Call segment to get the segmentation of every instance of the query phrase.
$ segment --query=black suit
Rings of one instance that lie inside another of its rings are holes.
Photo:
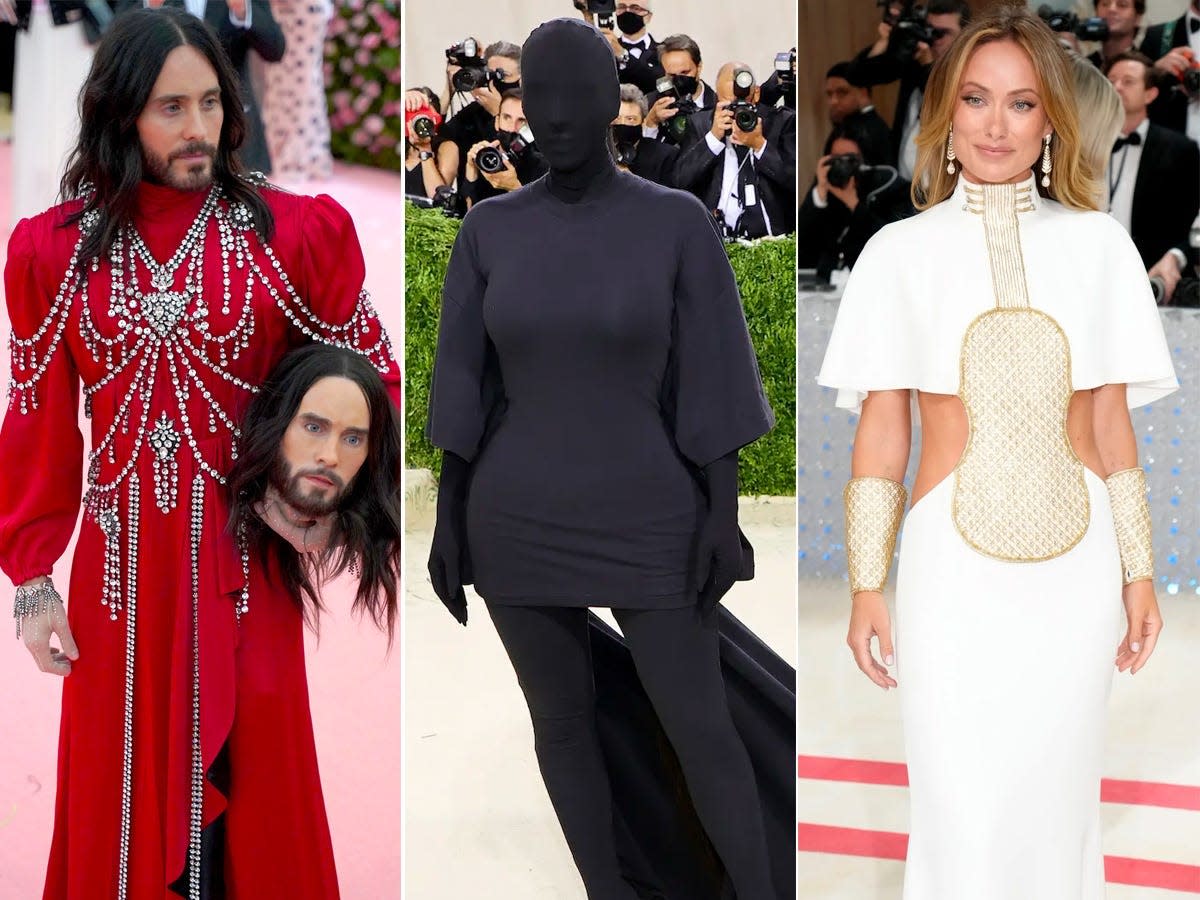
[[[1131,216],[1131,235],[1147,269],[1157,263],[1168,250],[1174,247],[1183,251],[1193,265],[1196,261],[1196,250],[1189,246],[1188,239],[1190,228],[1200,209],[1200,151],[1195,142],[1173,131],[1151,123],[1144,142],[1134,188]]]
[[[59,26],[82,20],[87,40],[91,43],[97,42],[104,28],[112,16],[112,4],[103,0],[55,0],[49,4],[53,25]],[[28,30],[33,4],[32,0],[15,0],[16,27],[22,30]]]
[[[763,133],[767,143],[761,158],[755,159],[751,156],[746,165],[750,166],[750,183],[754,185],[757,198],[769,218],[772,234],[787,234],[795,231],[796,127],[795,113],[785,108],[760,106],[758,110],[763,119]],[[725,160],[725,152],[714,154],[702,136],[712,128],[714,110],[705,109],[692,116],[689,125],[701,138],[681,151],[676,162],[676,186],[694,194],[712,211],[720,206]],[[766,233],[758,227],[750,229],[747,237],[759,237]],[[752,221],[761,221],[757,216]]]
[[[286,47],[283,32],[273,17],[268,0],[247,0],[251,18],[251,27],[247,29],[237,27],[230,20],[228,4],[222,0],[207,0],[204,20],[216,33],[227,55],[240,77],[243,107],[247,122],[247,136],[239,152],[243,165],[249,170],[270,173],[271,166],[260,109],[251,85],[249,61],[249,51],[254,49],[265,62],[277,62],[283,57]],[[117,0],[116,13],[144,8],[143,0]],[[165,0],[163,6],[186,9],[184,0]]]
[[[1186,135],[1188,100],[1187,95],[1178,79],[1171,75],[1160,75],[1155,72],[1159,95],[1149,107],[1148,114],[1151,122]],[[1140,48],[1141,52],[1154,61],[1164,57],[1171,49],[1189,46],[1186,14],[1170,23],[1161,23],[1148,28]]]
[[[910,196],[910,183],[900,177],[871,197],[871,192],[887,183],[890,173],[870,171],[855,176],[859,202],[853,212],[831,192],[827,196],[827,205],[823,208],[817,206],[812,196],[816,181],[805,195],[799,210],[797,229],[797,262],[800,268],[814,268],[825,277],[840,264],[852,268],[867,241],[886,224],[916,214]]]
[[[874,57],[867,57],[864,51],[852,61],[854,83],[869,86],[886,84],[899,80],[900,84],[892,130],[893,159],[899,160],[906,116],[914,91],[924,91],[932,66],[924,66],[913,60],[904,63],[897,61],[889,51]]]
[[[679,151],[675,146],[644,138],[638,142],[635,159],[628,169],[634,174],[667,187],[675,187],[675,166]]]
[[[643,50],[639,57],[630,52],[629,61],[623,65],[618,64],[619,82],[636,85],[645,95],[655,91],[657,80],[665,74],[659,58],[659,49],[660,43],[650,36],[650,47]],[[632,43],[621,38],[623,44]]]

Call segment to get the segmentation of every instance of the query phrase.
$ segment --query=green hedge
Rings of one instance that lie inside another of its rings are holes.
[[[756,348],[765,389],[776,416],[775,430],[742,451],[740,459],[740,487],[745,495],[793,495],[795,491],[795,406],[796,384],[795,323],[795,240],[791,238],[728,247],[731,264],[736,274],[752,339]],[[405,309],[406,446],[407,466],[437,469],[439,454],[428,442],[424,433],[437,334],[441,287],[458,224],[437,211],[421,210],[406,203],[405,228],[406,252]]]

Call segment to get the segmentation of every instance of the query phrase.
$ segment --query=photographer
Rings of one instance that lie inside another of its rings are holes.
[[[467,168],[466,156],[470,149],[482,141],[490,141],[496,138],[495,121],[500,112],[501,93],[520,86],[520,47],[510,42],[498,41],[487,46],[481,58],[455,52],[464,45],[446,51],[452,62],[467,63],[452,75],[456,87],[470,88],[456,93],[468,95],[473,99],[453,117],[444,123],[434,144],[438,169],[447,183],[455,177],[460,190],[459,212],[465,212],[462,187]]]
[[[857,82],[854,66],[848,62],[838,62],[827,71],[825,81],[825,92],[830,123],[836,127],[849,116],[857,113],[862,115],[862,121],[872,132],[872,142],[887,148],[886,163],[894,166],[896,161],[892,152],[890,131],[886,123],[879,114],[871,101],[870,88]]]
[[[643,138],[642,126],[648,107],[646,96],[633,84],[622,84],[620,88],[620,104],[618,116],[612,123],[612,134],[619,167],[634,174],[667,187],[675,187],[674,172],[675,162],[679,152],[677,148],[665,143]]]
[[[648,138],[665,141],[678,145],[681,150],[701,139],[703,132],[696,132],[688,127],[688,118],[701,110],[711,110],[716,102],[716,92],[700,79],[703,66],[699,45],[687,35],[670,35],[659,44],[659,55],[665,74],[672,78],[672,88],[666,92],[655,90],[647,95],[649,108],[643,124],[643,133]]]
[[[1134,49],[1135,39],[1140,27],[1146,8],[1145,0],[1093,0],[1093,6],[1096,16],[1104,20],[1108,30],[1108,38],[1102,42],[1100,48],[1086,58],[1103,71],[1106,62],[1119,54]]]
[[[494,139],[480,141],[470,147],[465,157],[464,175],[460,190],[467,208],[487,198],[518,189],[542,176],[548,170],[544,160],[533,144],[524,114],[522,92],[518,87],[504,92],[494,124]],[[486,158],[497,158],[489,149],[498,152],[500,168],[493,172],[487,171]]]
[[[582,13],[585,20],[597,26],[604,37],[608,40],[617,61],[620,83],[636,85],[644,94],[654,91],[657,80],[665,73],[659,58],[659,44],[647,31],[653,15],[653,0],[636,0],[632,2],[617,2],[613,4],[615,25],[620,34],[615,33],[611,28],[600,27],[594,12],[590,11],[588,0],[573,0],[574,6]]]
[[[897,160],[901,177],[911,180],[916,156],[915,138],[919,128],[919,116],[926,83],[934,62],[944,54],[969,20],[970,10],[965,0],[931,0],[924,9],[923,17],[914,10],[912,0],[890,3],[879,26],[877,42],[854,58],[855,82],[865,85],[880,85],[900,80],[900,87],[893,123],[893,155]]]
[[[776,68],[768,78],[760,86],[760,100],[764,105],[774,106],[780,103],[794,112],[796,108],[796,48],[794,47],[789,51],[777,54],[775,62]]]
[[[676,186],[695,194],[717,217],[729,236],[751,238],[792,233],[795,223],[796,139],[795,114],[786,108],[762,106],[759,102],[760,90],[750,69],[744,63],[728,62],[718,72],[715,108],[692,115],[689,125],[704,137],[681,151],[676,164]]]
[[[1191,0],[1189,7],[1178,19],[1149,27],[1139,50],[1152,60],[1159,87],[1159,95],[1149,108],[1149,118],[1154,123],[1185,135],[1195,141],[1200,141],[1200,82],[1195,61],[1200,58],[1200,0]],[[1187,80],[1191,80],[1196,90],[1188,90]]]
[[[815,268],[821,280],[828,281],[829,273],[836,268],[851,268],[869,239],[886,224],[913,215],[915,211],[909,196],[910,183],[885,169],[863,169],[863,165],[871,167],[889,166],[887,138],[871,127],[863,113],[853,113],[836,125],[825,144],[823,156],[818,162],[813,188],[807,193],[799,211],[797,230],[797,261],[800,268]]]
[[[1160,302],[1170,302],[1183,274],[1192,274],[1197,254],[1188,241],[1190,227],[1200,209],[1200,149],[1192,140],[1146,120],[1147,106],[1157,95],[1150,60],[1138,52],[1127,52],[1110,59],[1105,73],[1120,97],[1126,116],[1108,168],[1110,212],[1130,234],[1150,277],[1160,279],[1163,286]]]
[[[426,103],[406,111],[405,148],[405,192],[407,196],[433,198],[438,188],[444,186],[446,182],[438,168],[432,146],[434,138],[442,121],[439,100],[429,87],[420,87],[405,93],[420,93],[424,98]]]

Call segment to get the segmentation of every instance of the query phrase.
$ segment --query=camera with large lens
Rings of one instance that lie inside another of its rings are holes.
[[[616,0],[586,0],[586,11],[594,14],[597,28],[611,30],[615,29]]]
[[[744,132],[752,132],[758,125],[760,117],[756,104],[750,103],[748,99],[755,85],[755,79],[753,73],[747,68],[736,68],[733,75],[733,91],[735,99],[728,108],[732,114],[737,128]]]
[[[669,141],[677,144],[686,135],[688,124],[688,117],[696,113],[698,109],[693,97],[697,84],[696,78],[690,76],[680,76],[664,75],[656,80],[656,90],[659,96],[673,97],[676,113],[663,124]]]
[[[511,162],[514,168],[519,165],[529,147],[533,142],[532,134],[527,125],[517,133],[501,132],[498,136],[499,148],[488,146],[480,149],[476,156],[475,162],[480,171],[489,174],[496,174],[504,170],[506,161]]]
[[[862,167],[863,161],[861,156],[855,152],[846,154],[841,154],[831,157],[828,164],[826,178],[830,186],[840,189],[845,187],[849,182],[859,171]]]
[[[449,218],[456,218],[460,216],[458,209],[458,195],[453,187],[446,185],[440,185],[435,189],[433,197],[429,201],[430,208],[440,208],[445,216]]]
[[[927,10],[925,6],[915,4],[914,0],[905,0],[901,3],[899,12],[893,15],[892,7],[896,6],[895,0],[877,0],[877,5],[883,8],[882,21],[892,27],[888,48],[888,53],[899,62],[908,62],[914,58],[919,43],[931,45],[945,34],[945,30],[934,27],[927,22]]]
[[[473,67],[461,67],[452,77],[452,84],[456,92],[469,92],[478,88],[486,88],[490,83],[504,81],[504,72],[498,69],[492,70],[482,67]]]
[[[1060,33],[1073,33],[1079,40],[1101,42],[1107,40],[1109,36],[1108,24],[1103,18],[1095,17],[1080,19],[1078,15],[1070,11],[1058,11],[1043,3],[1037,10],[1037,15],[1045,21],[1052,31]]]
[[[415,134],[423,140],[430,140],[435,136],[437,128],[436,124],[433,118],[426,114],[421,114],[414,117],[411,121],[411,126]]]
[[[1182,82],[1183,88],[1191,99],[1200,96],[1200,62],[1193,60],[1190,67],[1185,71],[1182,77]]]

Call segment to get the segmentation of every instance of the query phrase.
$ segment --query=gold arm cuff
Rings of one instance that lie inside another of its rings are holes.
[[[886,478],[867,476],[853,478],[847,483],[843,494],[845,513],[847,563],[852,594],[861,591],[882,591],[891,565],[896,539],[908,494],[903,485]]]
[[[1116,536],[1120,554],[1124,585],[1141,580],[1152,580],[1154,565],[1151,518],[1147,499],[1145,474],[1142,468],[1132,468],[1112,473],[1107,477],[1106,482],[1112,508]]]

